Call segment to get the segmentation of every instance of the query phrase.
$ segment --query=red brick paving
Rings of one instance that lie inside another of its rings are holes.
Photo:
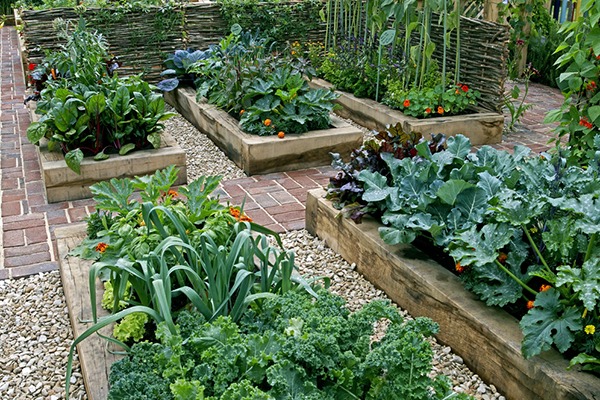
[[[94,201],[85,200],[47,204],[36,148],[27,141],[25,132],[31,121],[27,110],[22,103],[25,91],[24,78],[18,54],[18,43],[16,31],[11,26],[0,30],[0,215],[0,279],[15,278],[57,269],[58,265],[54,252],[53,232],[56,227],[80,221],[94,211]],[[278,232],[301,229],[305,227],[304,213],[307,190],[327,184],[329,177],[334,174],[330,166],[243,178],[222,182],[219,192],[222,201],[238,204],[245,200],[245,212],[256,222]],[[561,106],[563,97],[560,91],[536,84],[531,84],[528,100],[535,106],[527,112],[515,133],[505,135],[502,143],[493,147],[510,150],[516,144],[528,145],[535,151],[546,150],[551,126],[542,123],[545,111]]]

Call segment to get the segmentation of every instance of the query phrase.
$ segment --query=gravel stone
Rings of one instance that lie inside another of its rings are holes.
[[[0,357],[0,399],[59,399],[65,397],[64,388],[68,350],[73,338],[59,272],[55,271],[24,278],[0,281]],[[87,399],[77,357],[74,358],[74,371],[77,375],[71,389],[71,399]]]

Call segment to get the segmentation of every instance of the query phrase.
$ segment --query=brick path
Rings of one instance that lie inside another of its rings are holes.
[[[13,27],[4,27],[0,32],[0,210],[0,279],[14,278],[57,269],[58,265],[53,247],[53,232],[56,227],[81,221],[94,210],[94,202],[90,200],[71,201],[52,204],[47,204],[36,148],[26,140],[26,130],[30,122],[28,112],[23,103],[25,91],[24,77],[20,62],[17,34]],[[245,197],[245,210],[253,220],[279,232],[304,228],[304,205],[308,190],[325,185],[332,174],[330,166],[283,173],[277,173],[238,179],[223,182],[220,190],[222,199],[239,205]],[[550,127],[541,123],[545,112],[562,104],[562,95],[556,90],[532,83],[528,100],[536,105],[524,117],[518,132],[506,136],[498,148],[511,149],[516,144],[528,145],[535,151],[541,151],[547,148]]]

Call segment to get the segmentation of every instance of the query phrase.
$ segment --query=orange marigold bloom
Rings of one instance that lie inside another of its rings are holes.
[[[172,189],[170,189],[169,191],[168,189],[167,195],[171,197],[178,197],[178,192]]]
[[[526,305],[528,310],[534,308],[534,302],[533,300],[529,300],[527,303],[527,305]]]
[[[579,120],[579,125],[584,127],[590,129],[594,126],[593,125],[586,117],[581,117],[580,122]]]
[[[243,115],[245,111],[243,108],[239,113],[241,115]]]
[[[265,119],[264,121],[264,125],[268,127],[269,126],[271,125],[272,121],[269,119]]]
[[[442,106],[438,106],[437,111],[438,114],[444,114],[444,108]]]
[[[229,210],[230,215],[231,215],[237,219],[239,219],[240,215],[240,210],[234,207],[231,207],[230,205]]]
[[[459,89],[456,89],[455,92],[455,94],[459,94]]]
[[[248,216],[244,214],[244,215],[241,216],[238,220],[242,222],[253,222],[253,220]]]
[[[542,292],[549,290],[549,289],[553,287],[550,285],[544,284],[543,283],[540,287],[539,291]]]
[[[430,112],[431,114],[431,110],[432,111],[430,107],[428,107],[425,109],[425,113],[429,114]]]
[[[109,246],[106,243],[102,242],[101,242],[96,245],[95,249],[97,252],[104,253]]]
[[[504,264],[506,261],[508,257],[506,253],[501,252],[498,257],[498,261],[502,264]]]
[[[460,264],[460,262],[458,262],[457,264],[456,262],[455,268],[458,273],[463,273],[465,269],[465,267]]]
[[[406,108],[410,106],[410,101],[409,99],[405,99],[403,103],[403,106]]]

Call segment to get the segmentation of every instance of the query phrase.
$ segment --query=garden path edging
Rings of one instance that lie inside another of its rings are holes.
[[[333,128],[322,130],[311,131],[301,134],[287,134],[284,139],[280,139],[276,136],[261,136],[245,133],[238,127],[238,122],[226,112],[206,102],[197,102],[195,90],[188,88],[179,88],[173,91],[164,93],[165,100],[177,109],[179,113],[213,141],[220,148],[248,175],[262,174],[295,170],[331,164],[330,152],[339,153],[343,155],[349,155],[352,150],[362,145],[363,135],[361,130],[332,115],[332,122]]]
[[[520,349],[522,334],[517,320],[504,311],[487,306],[464,288],[457,277],[411,245],[389,246],[379,238],[378,227],[382,225],[368,217],[359,225],[348,219],[340,218],[340,212],[332,207],[331,203],[323,198],[325,192],[322,188],[309,191],[306,206],[306,230],[326,241],[327,245],[349,262],[357,265],[357,270],[376,286],[385,291],[392,300],[412,315],[430,317],[440,325],[439,341],[449,346],[464,359],[466,364],[486,381],[493,383],[508,399],[525,400],[600,399],[600,380],[590,374],[573,370],[567,371],[568,361],[556,351],[550,350],[528,360],[522,357]]]
[[[453,136],[457,134],[462,134],[470,139],[473,145],[495,144],[501,142],[504,123],[504,115],[492,112],[484,112],[462,115],[421,119],[408,116],[383,104],[367,98],[359,98],[347,92],[335,90],[340,96],[335,102],[341,106],[334,113],[351,120],[371,130],[381,131],[390,125],[394,125],[400,122],[405,132],[409,133],[413,131],[421,133],[425,138],[432,134],[443,133],[447,136]],[[309,83],[310,87],[329,89],[333,87],[331,83],[321,79],[314,78]]]

